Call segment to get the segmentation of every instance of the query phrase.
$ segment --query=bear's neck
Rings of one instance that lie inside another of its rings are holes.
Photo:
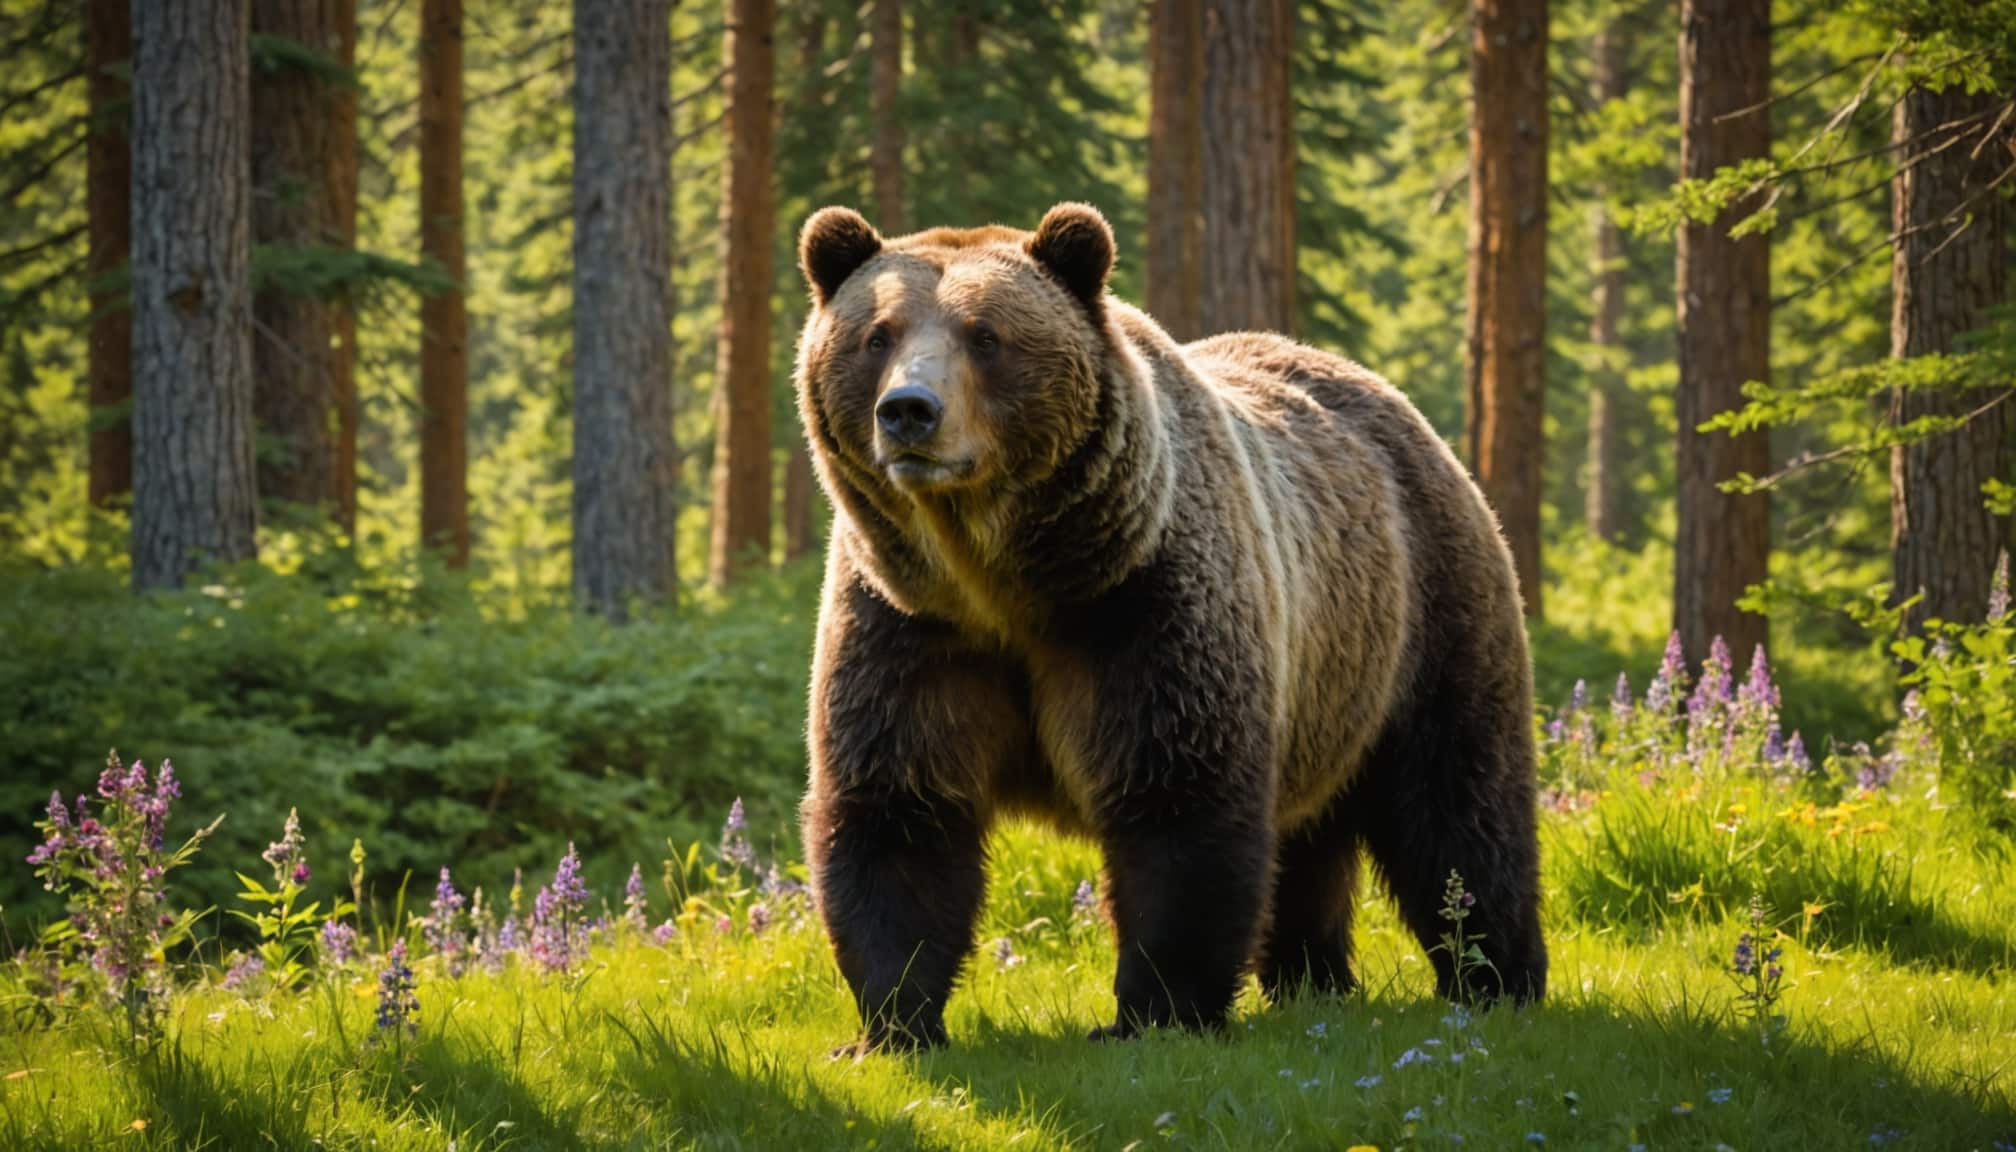
[[[906,610],[945,619],[980,636],[1008,642],[1041,634],[1057,607],[1093,601],[1152,557],[1167,522],[1173,488],[1174,462],[1151,367],[1131,342],[1117,338],[1102,383],[1092,432],[1043,479],[1026,487],[982,493],[956,492],[891,503],[850,493],[850,552],[890,600]]]

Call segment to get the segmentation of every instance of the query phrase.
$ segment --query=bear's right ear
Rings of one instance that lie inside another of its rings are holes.
[[[868,221],[852,209],[830,205],[814,213],[804,224],[799,243],[799,264],[818,304],[827,304],[851,275],[883,248],[882,238]]]

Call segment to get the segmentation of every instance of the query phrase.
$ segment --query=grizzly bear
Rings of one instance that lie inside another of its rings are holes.
[[[1356,363],[1270,335],[1238,332],[1179,346],[1149,316],[1107,295],[1115,239],[1096,209],[1063,203],[1031,233],[996,226],[884,238],[857,212],[827,207],[804,224],[799,257],[814,300],[799,347],[796,393],[814,461],[834,513],[811,688],[804,839],[817,905],[873,1049],[943,1043],[945,1004],[972,945],[985,888],[985,836],[1003,814],[1025,813],[1096,841],[1104,855],[1103,899],[1118,945],[1115,1038],[1155,1025],[1220,1026],[1250,967],[1270,996],[1351,988],[1351,929],[1361,846],[1369,854],[1450,998],[1540,997],[1547,967],[1540,926],[1530,666],[1512,563],[1487,503],[1444,443],[1402,393]],[[1440,943],[1445,883],[1453,870],[1475,898],[1465,925],[1489,964],[1459,964]]]

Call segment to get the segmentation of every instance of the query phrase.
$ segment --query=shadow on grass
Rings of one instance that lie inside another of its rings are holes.
[[[2016,1112],[1993,1070],[1972,1081],[1915,1066],[1866,1044],[1826,1049],[1782,1033],[1768,1044],[1707,1002],[1685,999],[1637,1008],[1561,1005],[1488,1013],[1457,1027],[1441,1003],[1307,997],[1236,1022],[1220,1037],[1160,1034],[1125,1044],[1095,1045],[1076,1036],[1015,1032],[993,1023],[924,1059],[919,1073],[944,1091],[963,1090],[978,1113],[1067,1135],[1074,1147],[1158,1143],[1172,1134],[1217,1147],[1456,1146],[1499,1148],[1542,1143],[1549,1147],[1717,1147],[1842,1148],[1887,1145],[1982,1150],[2016,1142]],[[1427,1057],[1399,1064],[1408,1050]]]
[[[155,1051],[134,1056],[131,1066],[150,1118],[149,1143],[177,1148],[292,1149],[316,1146],[307,1121],[310,1093],[248,1091],[248,1082],[284,1083],[296,1079],[291,1070],[275,1068],[264,1078],[228,1079],[188,1051],[178,1039]]]
[[[664,1132],[697,1139],[701,1147],[754,1150],[836,1148],[927,1149],[946,1147],[904,1120],[875,1116],[832,1094],[818,1082],[813,1066],[766,1050],[745,1032],[717,1029],[694,1039],[673,1033],[646,1019],[609,1017],[610,1026],[627,1038],[616,1060],[617,1080],[650,1111],[666,1119]],[[869,1059],[906,1060],[904,1056],[882,1056]]]
[[[388,1111],[411,1110],[427,1116],[444,1132],[465,1134],[463,1146],[488,1147],[493,1140],[504,1145],[576,1152],[587,1148],[578,1135],[576,1118],[570,1109],[551,1109],[509,1069],[511,1063],[501,1051],[465,1051],[436,1035],[429,1035],[411,1051],[411,1061],[384,1083],[381,1096]]]

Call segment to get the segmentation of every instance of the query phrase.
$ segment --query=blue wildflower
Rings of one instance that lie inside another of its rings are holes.
[[[416,976],[408,963],[405,940],[395,941],[386,957],[386,964],[380,974],[378,1007],[374,1025],[379,1033],[395,1032],[402,1029],[410,1033],[416,1031],[419,1008]]]

